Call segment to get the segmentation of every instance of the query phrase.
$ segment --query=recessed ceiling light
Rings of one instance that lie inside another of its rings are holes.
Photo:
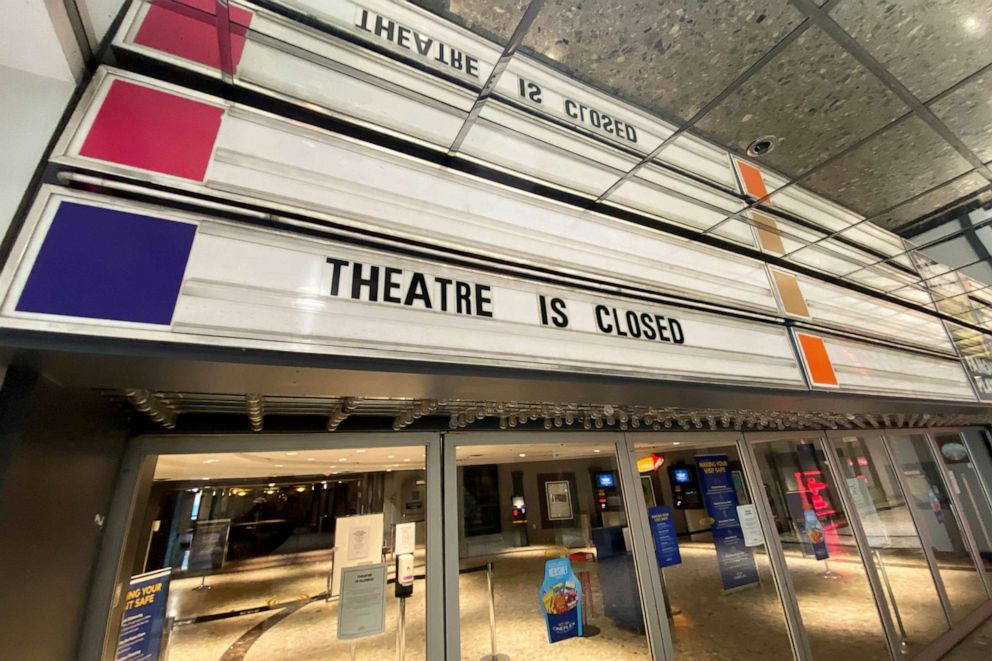
[[[392,472],[392,469],[391,468],[387,468],[386,471],[387,472]]]
[[[348,458],[346,457],[342,457],[337,460],[340,462],[347,462],[348,460]]]
[[[211,478],[209,477],[202,477],[202,480],[208,480]]]
[[[682,443],[677,441],[672,443],[673,446],[677,446],[681,444]]]
[[[603,452],[599,449],[594,449],[593,452],[596,453],[600,453]]]
[[[208,459],[201,462],[204,464],[211,464],[219,462],[219,460],[217,459]]]
[[[275,483],[268,483],[267,487],[274,487],[275,485]]]
[[[409,458],[404,458],[404,462],[411,462],[411,459]]]
[[[316,460],[316,459],[312,457],[308,457],[307,460],[308,462],[312,462]]]
[[[282,464],[276,464],[275,466],[278,468],[282,468],[285,466]]]
[[[298,455],[298,452],[286,452],[286,455],[289,456],[294,456]]]
[[[395,458],[395,455],[387,455],[387,458],[391,459]]]
[[[358,449],[357,448],[356,453],[361,454],[366,452],[366,450],[364,449]]]
[[[750,143],[747,148],[747,154],[754,157],[761,156],[770,152],[777,145],[777,137],[770,135],[765,136],[761,136]]]
[[[525,457],[526,457],[526,453],[519,453],[519,455],[518,456],[522,458]]]
[[[337,465],[331,465],[328,467],[332,469],[337,468]]]

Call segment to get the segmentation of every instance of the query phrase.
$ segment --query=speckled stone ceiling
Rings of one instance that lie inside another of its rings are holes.
[[[952,204],[988,193],[992,171],[992,0],[546,0],[519,49],[571,76],[741,153],[759,136],[775,136],[775,148],[759,159],[765,166],[896,231]],[[416,4],[504,45],[530,3],[526,0],[414,0]]]

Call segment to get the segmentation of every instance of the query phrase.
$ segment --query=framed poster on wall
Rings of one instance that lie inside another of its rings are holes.
[[[576,525],[577,517],[575,499],[577,492],[574,473],[543,474],[538,474],[538,486],[541,497],[541,517],[543,527],[564,527]]]
[[[548,517],[551,521],[570,520],[573,518],[572,511],[572,499],[568,481],[562,480],[560,481],[549,481],[545,483],[545,488]]]

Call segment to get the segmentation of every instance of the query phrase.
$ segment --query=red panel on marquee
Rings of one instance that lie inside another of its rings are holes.
[[[135,43],[218,69],[220,68],[220,55],[216,25],[214,0],[186,0],[165,5],[154,4],[149,6],[147,13],[134,39]],[[242,9],[230,7],[230,35],[233,67],[237,70],[245,45],[245,34],[252,17],[251,13]]]
[[[79,153],[83,156],[199,181],[203,180],[219,129],[223,108],[120,80],[114,80]]]

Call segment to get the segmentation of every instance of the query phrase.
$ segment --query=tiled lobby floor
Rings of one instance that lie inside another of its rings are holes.
[[[279,615],[277,610],[175,628],[170,647],[170,661],[274,661],[284,659],[347,658],[350,645],[336,639],[337,602],[307,601],[325,590],[329,560],[209,576],[210,591],[194,591],[199,579],[175,579],[170,597],[171,613],[184,618],[265,604],[299,603],[299,607]],[[760,586],[724,594],[712,544],[687,542],[681,546],[683,564],[665,569],[665,580],[678,612],[672,620],[677,656],[692,661],[768,660],[791,658],[782,609],[764,553],[756,552]],[[617,588],[594,564],[591,568],[592,608],[588,619],[599,634],[549,645],[537,597],[547,548],[534,547],[497,559],[495,577],[498,650],[514,659],[543,658],[609,658],[615,661],[649,658],[645,635],[621,626],[605,615],[603,599]],[[887,655],[870,592],[859,561],[836,549],[829,564],[833,577],[824,576],[825,564],[789,550],[787,558],[814,654],[826,658],[887,659]],[[929,571],[913,564],[890,559],[887,570],[893,590],[900,596],[900,612],[910,634],[910,652],[915,652],[942,632],[938,603],[923,590]],[[460,577],[462,657],[473,660],[489,652],[489,622],[485,572],[469,572]],[[419,580],[407,611],[407,659],[425,658],[425,585]],[[384,659],[394,655],[398,608],[389,588],[386,633],[357,643],[356,659]],[[987,624],[947,658],[965,661],[992,660],[992,624]],[[950,593],[959,598],[975,580],[973,572],[948,570],[942,573]]]

